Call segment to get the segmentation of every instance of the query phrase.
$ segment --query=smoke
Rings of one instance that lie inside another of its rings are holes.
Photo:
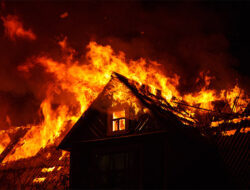
[[[73,58],[79,60],[85,59],[86,47],[90,40],[94,40],[104,45],[109,44],[116,51],[124,51],[128,59],[138,59],[142,57],[160,63],[166,75],[172,76],[176,74],[180,76],[180,84],[178,88],[182,94],[196,91],[204,85],[197,82],[201,72],[205,72],[212,77],[209,86],[220,90],[234,86],[237,81],[242,88],[247,87],[249,80],[248,76],[241,76],[241,71],[234,68],[240,68],[240,63],[231,48],[231,42],[228,36],[228,31],[234,27],[230,25],[231,15],[226,11],[221,10],[222,6],[205,3],[197,3],[185,1],[176,3],[172,2],[122,1],[120,2],[108,1],[56,2],[33,2],[10,2],[2,3],[0,26],[0,123],[0,129],[5,129],[12,125],[34,124],[41,120],[39,113],[40,105],[45,96],[46,90],[55,79],[40,66],[35,66],[29,76],[16,68],[32,60],[33,56],[44,54],[48,54],[56,60],[62,59],[62,42],[59,47],[58,42],[66,39],[69,46],[76,50]],[[61,104],[65,98],[71,95],[64,91],[55,104]],[[67,104],[72,104],[73,98],[66,98],[70,100]]]

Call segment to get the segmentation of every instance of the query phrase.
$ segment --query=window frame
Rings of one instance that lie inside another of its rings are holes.
[[[107,135],[110,136],[117,135],[127,133],[128,131],[128,125],[129,121],[127,115],[128,117],[128,111],[126,109],[122,108],[122,109],[109,110],[108,113],[109,113],[108,116],[108,121],[107,128],[108,126]],[[122,120],[123,118],[125,121],[125,129],[123,130],[119,130],[120,127],[119,125],[121,124],[118,124],[118,130],[114,131],[113,130],[113,121],[117,121],[118,119],[118,121]],[[125,117],[117,118],[114,119],[113,117],[113,113],[115,112],[119,112],[120,111],[125,111]]]

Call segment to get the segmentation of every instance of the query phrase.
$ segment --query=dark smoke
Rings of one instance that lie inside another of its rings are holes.
[[[182,94],[195,91],[201,86],[195,83],[201,71],[207,72],[214,77],[210,86],[219,90],[234,86],[237,81],[244,90],[248,91],[249,78],[246,66],[249,60],[249,33],[244,23],[248,20],[250,3],[244,2],[224,2],[168,1],[118,1],[76,1],[72,2],[66,1],[61,2],[57,1],[11,1],[2,3],[0,16],[6,16],[10,14],[18,16],[25,26],[33,31],[37,38],[32,41],[18,38],[14,41],[9,40],[4,33],[4,26],[0,20],[0,129],[6,129],[9,125],[6,119],[7,115],[15,126],[31,123],[36,123],[40,121],[39,106],[45,96],[45,92],[48,84],[53,83],[53,76],[48,75],[42,68],[37,67],[28,78],[18,72],[16,67],[27,61],[32,56],[47,53],[57,59],[60,59],[60,51],[57,42],[67,35],[69,45],[77,50],[76,59],[85,57],[86,47],[90,40],[94,40],[104,45],[110,44],[117,51],[125,51],[127,58],[136,59],[142,57],[157,61],[162,64],[166,73],[171,76],[175,73],[181,76],[179,89]]]

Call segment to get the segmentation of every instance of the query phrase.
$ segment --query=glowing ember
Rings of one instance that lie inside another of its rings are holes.
[[[64,19],[64,18],[68,17],[69,14],[67,13],[69,12],[65,12],[61,14],[60,17],[60,18]]]
[[[48,153],[46,157],[47,159],[51,157],[51,153]]]
[[[47,168],[43,168],[41,171],[44,173],[52,172],[55,168],[55,166],[53,167]]]
[[[46,179],[46,177],[38,177],[40,178],[35,178],[33,181],[33,183],[41,183],[45,181]]]
[[[63,156],[69,156],[69,153],[66,151],[62,151],[62,154],[59,158],[59,160],[61,160],[65,157]]]
[[[57,171],[60,171],[62,168],[60,165],[57,169]]]
[[[246,116],[248,117],[237,118],[230,120],[234,123],[239,123],[240,121],[249,120],[250,120],[250,116]]]
[[[222,121],[217,121],[211,122],[211,126],[210,124],[211,127],[216,127],[221,124],[225,122],[224,120],[220,120]]]

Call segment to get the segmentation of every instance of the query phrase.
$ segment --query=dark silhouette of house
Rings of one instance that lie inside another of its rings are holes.
[[[160,90],[153,94],[147,86],[138,84],[134,81],[130,80],[119,74],[113,73],[110,81],[84,114],[79,119],[58,147],[70,152],[70,188],[75,189],[105,188],[138,189],[151,188],[149,189],[174,188],[218,188],[229,187],[228,178],[216,149],[205,137],[201,135],[197,129],[184,124],[190,122],[178,114],[172,108],[161,96]]]

